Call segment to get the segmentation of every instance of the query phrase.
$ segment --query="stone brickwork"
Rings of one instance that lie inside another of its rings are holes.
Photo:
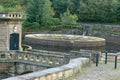
[[[7,42],[8,35],[5,35],[9,33],[8,32],[7,26],[4,22],[0,22],[0,50],[8,50],[8,40]]]
[[[19,76],[9,78],[5,79],[2,80],[58,80],[63,78],[67,78],[80,72],[81,72],[82,67],[87,65],[90,64],[89,61],[89,59],[85,58],[78,58],[70,60],[70,62],[68,64],[58,67],[48,69],[35,72],[32,73]]]
[[[101,37],[101,38],[105,38],[107,42],[112,42],[113,43],[120,44],[120,34],[117,34],[113,33],[115,34],[104,32],[106,31],[103,32],[99,30],[95,31],[97,30],[93,30],[93,28],[98,29],[99,28],[104,30],[108,30],[112,31],[113,30],[119,32],[120,32],[120,25],[107,24],[103,24],[91,23],[79,23],[79,25],[77,26],[82,27],[88,27],[88,30],[87,35]],[[63,29],[65,30],[61,30],[51,31],[50,30],[35,32],[29,32],[23,33],[24,35],[27,34],[34,34],[38,33],[43,34],[71,34],[78,35],[82,35],[82,32],[84,31],[77,29]]]
[[[53,46],[57,46],[70,47],[74,48],[89,47],[95,47],[104,46],[105,44],[105,39],[96,37],[88,36],[73,35],[69,35],[55,34],[29,34],[25,36],[25,42],[31,44],[29,43],[33,44],[48,45]]]
[[[21,49],[21,40],[22,28],[22,24],[21,20],[22,22],[22,17],[20,13],[0,13],[0,50],[5,51],[5,50],[9,50],[10,44],[10,34],[14,33],[18,33],[19,35],[19,49]],[[15,26],[17,27],[16,30],[16,32],[13,31],[15,30],[13,30]]]
[[[0,72],[6,71],[10,73],[12,73],[16,75],[17,73],[17,75],[25,72],[29,72],[27,71],[32,72],[37,71],[43,69],[41,70],[48,68],[46,69],[51,68],[64,65],[69,63],[70,59],[69,54],[58,52],[49,51],[43,50],[30,50],[28,51],[0,51],[0,64],[1,64],[0,68]]]

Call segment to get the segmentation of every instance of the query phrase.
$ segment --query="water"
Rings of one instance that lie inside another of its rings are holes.
[[[100,51],[104,51],[105,50],[105,46],[91,47],[72,47],[68,46],[70,47],[60,46],[52,46],[46,45],[32,44],[26,44],[32,46],[33,49],[45,50],[52,51],[65,52],[70,52],[72,50],[79,51],[81,49],[93,50]]]
[[[12,77],[11,74],[5,73],[0,73],[0,79],[9,78],[7,77]]]
[[[86,35],[86,31],[84,31],[82,35],[84,37]]]
[[[34,50],[35,49],[39,49],[53,51],[65,52],[69,52],[71,50],[77,50],[77,51],[81,49],[81,48],[77,48],[68,47],[64,47],[56,46],[58,47],[54,46],[46,46],[35,44],[26,44],[32,46]],[[105,51],[106,50],[109,52],[119,52],[120,50],[120,44],[116,44],[108,42],[107,41],[106,46],[97,47],[87,48],[82,48],[83,49],[97,50]],[[0,79],[2,79],[7,78],[13,76],[11,74],[5,73],[0,73]]]
[[[116,44],[116,43],[107,42],[106,45],[106,51],[111,52],[120,52],[120,43]]]
[[[49,46],[34,44],[26,44],[32,46],[33,49],[39,49],[43,50],[56,51],[65,52],[69,52],[70,50],[74,50],[79,51],[81,49],[96,50],[102,51],[115,52],[120,52],[120,44],[119,43],[117,44],[109,42],[108,43],[107,41],[105,46],[94,47],[90,47],[86,48],[85,47],[79,48],[65,47],[61,46]]]

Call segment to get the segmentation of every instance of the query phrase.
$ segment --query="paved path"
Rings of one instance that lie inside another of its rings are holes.
[[[120,80],[120,63],[118,63],[118,68],[116,69],[114,69],[114,62],[110,62],[107,64],[99,64],[98,68],[97,66],[96,68],[95,64],[93,64],[90,66],[83,69],[82,73],[78,75],[73,79],[70,80]]]

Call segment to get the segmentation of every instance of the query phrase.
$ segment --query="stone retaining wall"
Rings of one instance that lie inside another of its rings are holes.
[[[113,24],[96,24],[96,23],[81,23],[78,25],[82,27],[86,27],[90,29],[88,30],[88,35],[98,36],[97,37],[105,38],[107,42],[117,43],[118,44],[120,43],[120,34],[117,34],[117,33],[112,33],[112,31],[120,32],[120,25],[113,25]],[[110,31],[110,33],[106,31]],[[95,30],[95,29],[98,29],[98,30]],[[99,30],[100,28],[101,30]],[[103,30],[101,31],[101,30]]]
[[[110,42],[119,44],[120,42],[120,34],[113,34],[105,32],[104,32],[93,30],[93,28],[100,28],[104,30],[113,30],[119,32],[120,30],[120,25],[106,24],[99,24],[91,23],[93,24],[89,23],[78,23],[80,24],[77,26],[81,27],[86,27],[87,31],[86,35],[95,36],[103,38],[105,38],[107,42]],[[25,34],[37,34],[35,33],[40,34],[38,33],[43,34],[71,34],[78,35],[82,35],[83,31],[78,29],[63,29],[65,30],[60,30],[52,31],[48,30],[36,32],[24,32],[23,34],[23,38]]]
[[[2,80],[57,80],[62,78],[66,78],[78,73],[81,72],[82,67],[87,65],[90,64],[89,59],[87,58],[78,58],[70,60],[70,62],[68,64],[58,67],[48,69],[39,71],[38,72],[34,72],[32,73],[19,76],[8,78]]]
[[[86,36],[82,36],[78,35],[80,36],[76,35],[64,35],[58,34],[60,35],[56,34],[29,34],[25,36],[25,42],[29,44],[33,44],[46,45],[57,46],[66,47],[75,48],[79,48],[86,47],[84,48],[93,47],[98,47],[106,45],[105,44],[105,39],[96,37]]]

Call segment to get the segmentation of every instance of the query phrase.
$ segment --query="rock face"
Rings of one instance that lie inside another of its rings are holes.
[[[25,36],[25,42],[28,43],[36,44],[45,45],[57,46],[70,47],[78,48],[79,46],[79,48],[82,47],[93,47],[104,46],[105,44],[105,39],[96,37],[87,36],[73,35],[69,35],[55,34],[29,34]]]

